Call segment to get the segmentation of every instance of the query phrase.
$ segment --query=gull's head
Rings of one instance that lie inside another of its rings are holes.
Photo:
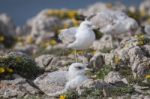
[[[90,21],[86,20],[82,22],[81,21],[80,27],[92,28],[93,25]]]
[[[137,22],[133,19],[131,18],[129,18],[125,20],[126,26],[127,31],[132,35],[132,34],[136,34],[134,33],[138,30],[138,26],[139,27]]]
[[[79,75],[84,75],[86,71],[87,69],[88,71],[87,64],[77,63],[72,63],[69,68],[69,74],[72,75],[76,76]]]

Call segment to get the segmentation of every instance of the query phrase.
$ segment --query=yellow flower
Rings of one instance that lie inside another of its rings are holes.
[[[4,36],[0,36],[0,42],[4,41]]]
[[[72,21],[74,26],[78,26],[79,24],[79,22],[73,18]]]
[[[68,11],[68,17],[70,18],[74,18],[77,14],[77,12],[75,11]]]
[[[0,67],[0,73],[4,73],[5,71],[6,70],[2,67]]]
[[[49,44],[53,46],[57,44],[56,40],[52,39],[49,41]]]
[[[58,98],[61,99],[66,99],[66,96],[62,95]]]
[[[14,72],[12,71],[14,70],[10,68],[6,68],[6,70],[10,73]]]
[[[150,74],[149,74],[145,76],[145,78],[150,79]]]
[[[107,9],[108,8],[112,8],[113,5],[111,3],[107,3],[109,4],[106,4]]]

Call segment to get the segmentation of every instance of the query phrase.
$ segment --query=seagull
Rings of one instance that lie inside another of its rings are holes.
[[[89,79],[85,74],[86,71],[90,69],[87,68],[87,64],[79,63],[73,63],[69,66],[69,70],[67,71],[57,71],[44,75],[41,76],[34,80],[34,82],[39,88],[43,88],[43,85],[46,85],[51,87],[46,87],[47,89],[41,91],[45,92],[46,95],[51,96],[57,96],[62,94],[68,91],[73,90],[80,86],[83,82]]]
[[[115,34],[117,35],[123,33],[127,33],[127,32],[132,35],[137,31],[138,27],[139,27],[137,21],[132,18],[128,16],[128,15],[123,12],[119,11],[108,10],[104,10],[98,13],[87,17],[88,20],[92,22],[92,24],[96,26],[96,28],[98,28],[102,33],[107,34],[115,35]]]
[[[63,41],[63,42],[67,44],[67,48],[70,48],[75,50],[75,57],[76,55],[76,50],[84,50],[89,48],[93,43],[95,39],[95,35],[93,29],[92,31],[92,26],[93,26],[91,22],[87,20],[86,20],[82,22],[81,23],[78,28],[73,27],[73,28],[62,30],[62,31],[59,36],[59,39]],[[76,61],[77,63],[77,60]]]

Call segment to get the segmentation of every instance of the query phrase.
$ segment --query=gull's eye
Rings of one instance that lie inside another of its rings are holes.
[[[77,67],[75,67],[79,70],[83,69],[83,67],[79,66]]]

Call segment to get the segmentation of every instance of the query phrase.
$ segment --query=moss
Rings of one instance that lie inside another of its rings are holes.
[[[95,72],[97,80],[98,79],[104,79],[104,78],[112,69],[110,65],[104,65],[103,68],[102,68],[99,70]]]
[[[70,91],[64,94],[65,98],[66,99],[78,99],[79,97],[76,91]]]
[[[127,94],[132,94],[134,92],[134,88],[131,86],[127,86],[123,87],[118,87],[111,89],[110,89],[112,97],[113,96],[119,96]]]
[[[2,57],[0,57],[0,66],[2,67],[9,68],[13,69],[14,72],[12,73],[16,73],[26,78],[33,78],[37,76],[38,74],[42,72],[36,65],[36,64],[33,59],[25,54],[18,52],[20,53],[16,52],[13,52],[9,53],[6,55]]]

